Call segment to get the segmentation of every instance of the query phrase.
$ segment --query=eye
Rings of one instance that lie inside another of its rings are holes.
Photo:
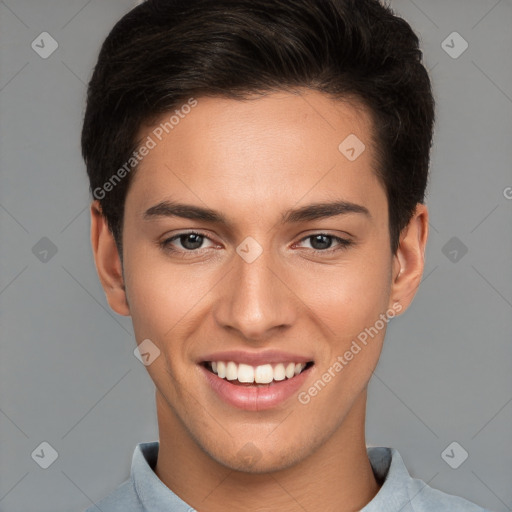
[[[206,235],[196,232],[188,232],[184,233],[179,233],[176,235],[163,241],[160,245],[167,250],[179,252],[192,252],[196,251],[202,247],[204,240],[210,240]],[[175,248],[171,245],[176,241],[177,241],[181,244],[181,248]]]
[[[334,252],[346,248],[354,243],[350,240],[341,238],[337,236],[323,233],[318,234],[310,235],[302,239],[299,243],[308,240],[312,241],[310,243],[314,252],[320,253],[321,252]],[[337,242],[338,245],[332,248],[333,241]]]

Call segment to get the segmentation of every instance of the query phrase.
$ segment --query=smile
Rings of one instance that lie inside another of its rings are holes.
[[[206,368],[219,377],[235,384],[243,385],[266,384],[283,381],[287,379],[291,379],[313,364],[312,362],[304,363],[297,363],[293,362],[272,364],[269,363],[256,366],[242,363],[237,364],[233,361],[207,361],[205,364]]]
[[[213,398],[219,399],[225,404],[238,409],[255,412],[272,409],[281,406],[289,406],[295,402],[289,400],[295,398],[315,368],[314,362],[305,358],[298,362],[294,361],[293,355],[276,357],[267,357],[263,354],[254,357],[238,354],[224,354],[223,360],[219,357],[213,357],[209,360],[204,360],[198,365]],[[229,355],[238,361],[229,360]]]

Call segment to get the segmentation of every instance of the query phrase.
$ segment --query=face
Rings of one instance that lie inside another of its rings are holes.
[[[150,136],[157,144],[141,161],[126,198],[123,237],[125,302],[109,297],[110,305],[120,313],[131,315],[138,344],[148,338],[161,352],[146,368],[156,386],[159,405],[172,425],[201,451],[224,466],[254,472],[288,467],[306,458],[342,429],[345,421],[362,397],[379,357],[388,320],[406,309],[416,288],[421,250],[416,230],[412,236],[413,257],[404,250],[391,255],[386,194],[374,171],[371,122],[364,110],[311,91],[299,95],[284,92],[244,101],[216,98],[197,98],[197,105],[162,137],[157,127],[170,116],[140,130],[141,141]],[[405,282],[399,271],[402,266],[413,277]]]

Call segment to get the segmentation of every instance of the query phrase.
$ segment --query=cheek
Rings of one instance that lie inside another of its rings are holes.
[[[315,279],[302,281],[302,290],[298,294],[302,297],[309,297],[305,301],[315,317],[320,320],[318,324],[323,333],[325,341],[324,348],[319,354],[320,360],[317,368],[318,390],[305,391],[308,396],[313,396],[319,389],[328,388],[316,402],[317,408],[333,402],[339,405],[340,413],[365,387],[379,359],[387,324],[381,320],[380,315],[387,312],[390,289],[390,262],[385,257],[379,258],[369,252],[369,257],[359,252],[357,259],[347,260],[345,265],[336,269],[331,268],[321,274],[316,273]]]
[[[133,323],[136,334],[148,337],[153,336],[157,339],[164,339],[166,334],[170,335],[178,323],[199,305],[198,300],[207,294],[209,289],[208,284],[201,276],[199,266],[196,271],[192,271],[189,267],[172,265],[165,261],[165,257],[150,254],[149,251],[132,251],[127,247],[126,253],[130,255],[125,263],[126,289]]]
[[[389,261],[376,259],[365,261],[364,254],[356,259],[351,260],[338,267],[331,267],[316,273],[313,278],[310,274],[300,281],[300,288],[298,295],[304,298],[307,305],[324,324],[330,328],[329,337],[335,336],[341,340],[357,335],[359,331],[373,324],[382,312],[386,310],[390,294]]]
[[[157,388],[165,391],[166,396],[174,397],[173,401],[186,399],[178,397],[180,388],[178,381],[182,381],[181,386],[185,386],[183,371],[177,371],[180,365],[186,358],[191,346],[187,341],[190,330],[190,318],[196,320],[201,307],[200,298],[208,294],[209,286],[197,276],[193,276],[190,271],[181,270],[179,266],[169,264],[162,256],[152,255],[147,251],[129,250],[125,252],[131,256],[125,260],[126,280],[126,288],[135,336],[138,343],[145,339],[149,339],[160,349],[160,355],[146,368]]]

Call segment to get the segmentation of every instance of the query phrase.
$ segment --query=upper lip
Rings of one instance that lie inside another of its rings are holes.
[[[232,361],[238,364],[246,364],[254,366],[265,364],[287,363],[291,362],[298,363],[307,363],[314,360],[312,357],[303,356],[289,352],[274,350],[269,350],[254,352],[235,350],[211,353],[199,358],[198,363],[217,361],[223,361],[227,362]]]

